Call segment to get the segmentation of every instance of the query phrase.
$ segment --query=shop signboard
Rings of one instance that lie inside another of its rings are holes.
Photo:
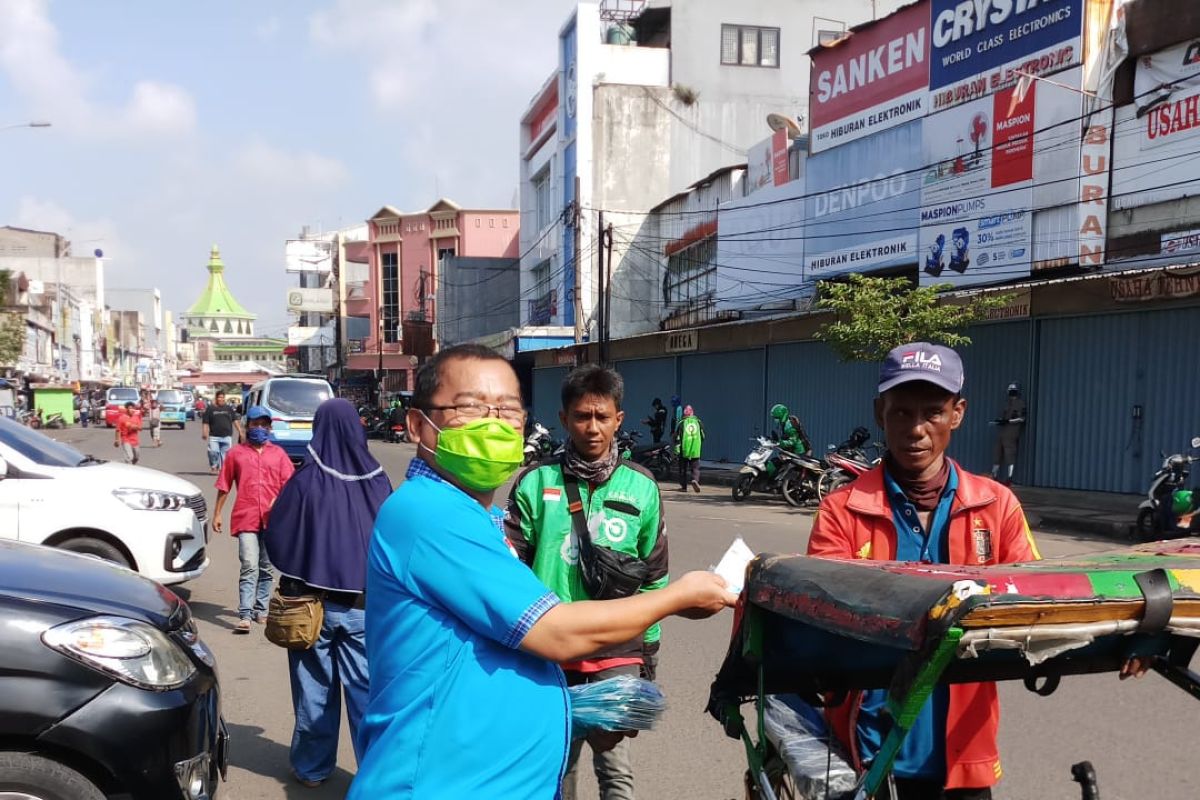
[[[1012,89],[927,117],[923,130],[923,163],[927,165],[921,177],[920,212],[920,278],[923,285],[946,283],[959,286],[998,282],[1028,276],[1032,259],[1031,237],[1036,85],[1020,96]]]
[[[917,231],[921,201],[922,120],[917,120],[809,157],[806,163],[806,224],[804,232],[804,281],[820,280],[849,272],[862,273],[918,262]]]
[[[881,20],[869,23],[833,45],[813,51],[809,109],[811,131],[810,150],[814,154],[920,118],[926,114],[929,72],[928,55],[929,1],[921,0]]]
[[[1017,83],[1020,71],[1036,75],[1046,75],[1080,64],[1082,55],[1083,0],[931,0],[929,85],[931,113],[980,98]]]
[[[747,154],[747,177],[748,185],[747,194],[769,186],[779,186],[788,182],[789,176],[788,151],[788,138],[786,129],[781,128],[766,139],[750,148]]]
[[[1176,92],[1138,117],[1134,105],[1116,108],[1114,128],[1117,132],[1112,145],[1112,207],[1121,210],[1173,200],[1197,194],[1200,189],[1200,159],[1195,158],[1200,145],[1200,86]]]

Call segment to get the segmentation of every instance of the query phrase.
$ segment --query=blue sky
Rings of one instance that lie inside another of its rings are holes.
[[[110,260],[106,279],[112,288],[161,288],[167,309],[184,311],[204,287],[208,247],[220,243],[233,292],[260,317],[260,328],[282,336],[286,321],[282,244],[305,224],[326,230],[362,221],[386,203],[409,211],[429,206],[439,193],[467,206],[509,207],[516,189],[518,118],[555,64],[556,34],[573,5],[569,0],[356,0],[177,3],[143,0],[101,4],[89,0],[0,0],[0,126],[45,118],[53,128],[0,130],[0,223],[59,231],[72,240],[76,255],[101,247]]]

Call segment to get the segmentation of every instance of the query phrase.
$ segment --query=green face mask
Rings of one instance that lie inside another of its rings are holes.
[[[439,434],[434,457],[438,466],[457,479],[463,486],[476,491],[490,491],[500,486],[520,468],[524,460],[524,437],[506,421],[489,417],[472,421],[460,427],[440,428],[423,414]]]

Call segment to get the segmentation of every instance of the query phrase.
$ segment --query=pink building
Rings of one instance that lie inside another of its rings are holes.
[[[386,205],[368,220],[367,268],[358,281],[347,281],[345,307],[350,353],[347,360],[348,370],[379,370],[381,359],[387,391],[411,389],[418,356],[422,354],[423,336],[432,336],[438,313],[444,310],[434,307],[441,260],[456,256],[515,258],[519,257],[519,212],[515,210],[467,210],[444,198],[425,211],[406,214]],[[409,341],[404,342],[406,327]]]

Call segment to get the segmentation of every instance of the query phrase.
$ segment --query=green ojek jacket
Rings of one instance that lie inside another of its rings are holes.
[[[584,587],[578,564],[578,547],[572,534],[572,523],[561,464],[553,463],[529,468],[519,476],[510,495],[505,520],[507,537],[521,560],[564,602],[590,599]],[[581,480],[578,485],[593,544],[632,555],[646,562],[650,571],[640,591],[658,590],[668,584],[668,551],[661,500],[657,482],[650,472],[638,464],[622,459],[608,480],[594,487]],[[642,656],[643,641],[636,639],[604,651],[592,657]],[[656,623],[644,633],[644,644],[655,651],[660,638],[660,626]]]
[[[702,443],[705,435],[703,425],[699,418],[694,415],[682,419],[679,424],[677,434],[679,445],[679,453],[682,458],[689,459],[697,459],[701,457]]]

